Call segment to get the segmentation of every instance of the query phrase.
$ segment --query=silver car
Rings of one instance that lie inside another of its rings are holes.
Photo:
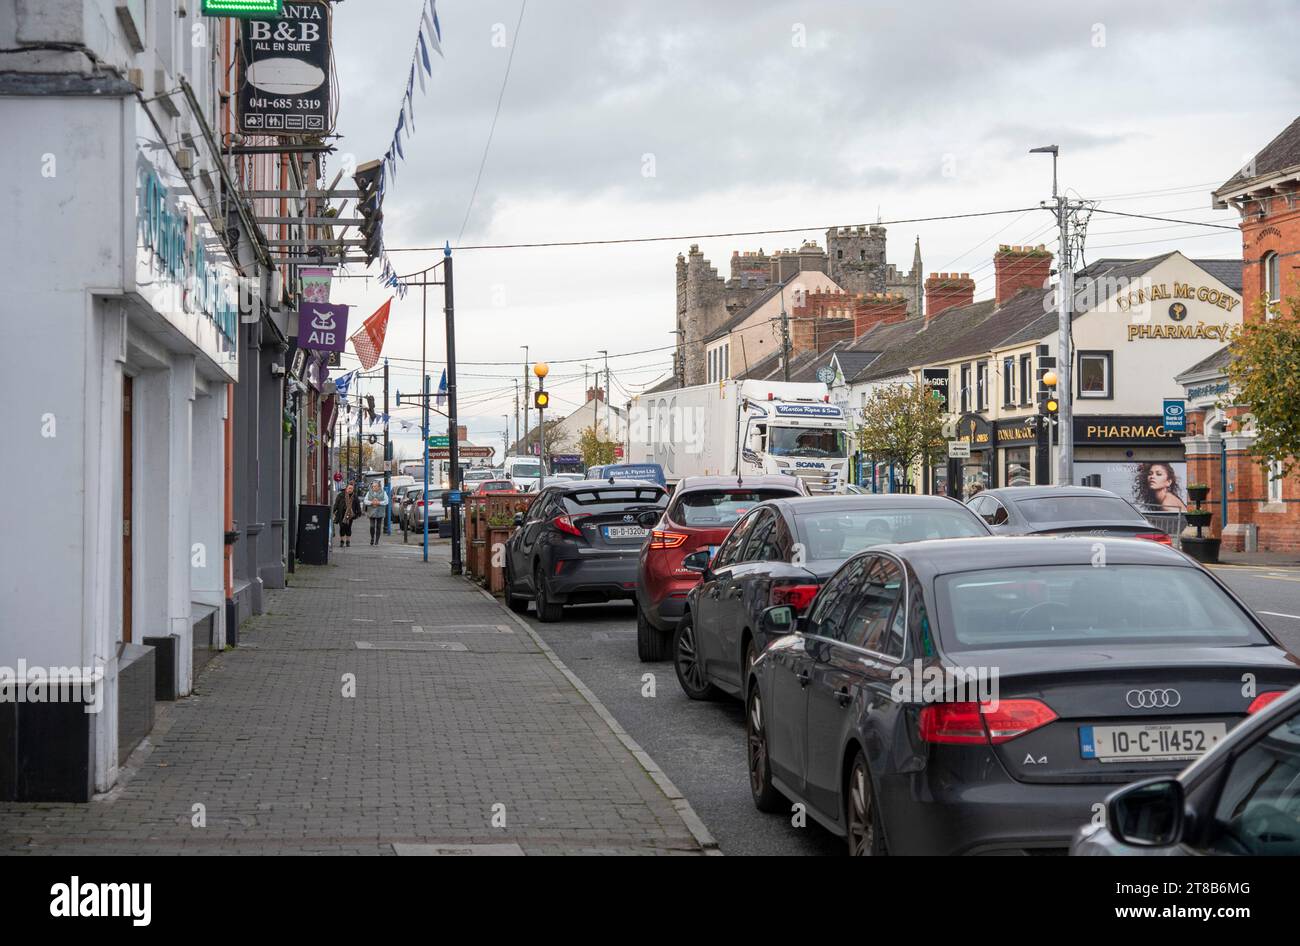
[[[1074,841],[1070,855],[1171,856],[1210,854],[1300,856],[1300,690],[1298,686],[1280,695],[1262,692],[1255,700],[1260,707],[1178,776],[1145,779],[1112,793],[1105,801],[1104,821],[1081,828]]]

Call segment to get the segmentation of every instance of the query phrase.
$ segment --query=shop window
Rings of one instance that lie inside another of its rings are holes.
[[[1112,386],[1112,353],[1108,351],[1080,351],[1077,368],[1078,380],[1077,389],[1079,398],[1109,399],[1113,397]]]
[[[1009,448],[1004,451],[1005,460],[1004,481],[1005,486],[1029,486],[1033,483],[1030,465],[1030,450],[1027,446],[1022,448]]]

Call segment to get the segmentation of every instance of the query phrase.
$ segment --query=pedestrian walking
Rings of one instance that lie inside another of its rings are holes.
[[[353,485],[349,484],[344,491],[340,492],[336,498],[333,510],[333,519],[338,528],[340,547],[350,547],[352,521],[362,515],[362,510],[360,502]]]
[[[377,479],[371,482],[370,489],[366,495],[365,503],[370,525],[370,545],[378,545],[384,519],[387,513],[389,499],[383,488],[382,482]]]

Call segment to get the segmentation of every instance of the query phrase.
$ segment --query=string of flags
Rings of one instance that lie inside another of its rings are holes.
[[[402,140],[404,134],[408,142],[415,129],[415,120],[413,106],[415,86],[418,79],[421,94],[427,94],[426,77],[432,78],[431,50],[442,57],[441,27],[436,10],[436,0],[423,0],[419,25],[406,85],[392,141],[383,158],[378,186],[381,204],[390,179],[396,181],[398,160],[406,160]],[[388,257],[381,248],[381,283],[395,291],[399,298],[405,298],[407,288],[400,280]]]

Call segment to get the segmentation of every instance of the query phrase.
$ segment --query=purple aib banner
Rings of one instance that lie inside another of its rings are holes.
[[[324,303],[314,303],[308,302],[300,305],[298,316],[298,328],[297,341],[300,348],[324,351],[342,352],[346,343],[347,335],[348,306]]]

